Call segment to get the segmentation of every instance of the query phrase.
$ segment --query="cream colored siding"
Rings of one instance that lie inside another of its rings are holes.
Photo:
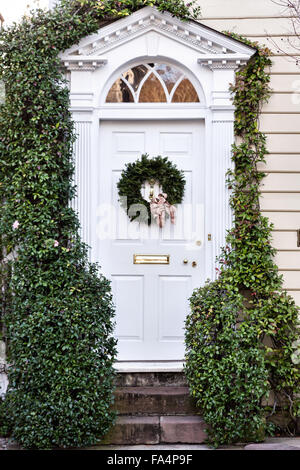
[[[298,113],[299,115],[300,109],[300,105],[298,102],[298,96],[295,96],[295,92],[291,90],[286,92],[273,92],[268,103],[263,107],[263,113]]]
[[[291,132],[287,133],[281,132],[279,133],[274,131],[274,133],[271,131],[267,133],[267,141],[268,149],[270,153],[279,154],[284,154],[284,153],[288,155],[293,154],[299,154],[300,148],[300,133],[296,134]],[[299,113],[296,118],[299,119]]]
[[[277,232],[273,232],[273,246],[277,249],[282,251],[286,251],[290,250],[292,246],[297,246],[297,234],[293,231],[286,231],[282,232],[278,231]],[[300,247],[296,248],[295,247],[295,251],[299,251],[300,253]]]
[[[296,65],[295,61],[284,54],[282,50],[294,53],[292,47],[288,44],[288,40],[295,41],[288,16],[281,8],[270,0],[202,0],[198,2],[202,8],[202,23],[220,31],[230,31],[240,34],[269,47],[273,53],[272,58],[271,79],[272,95],[268,104],[263,107],[260,123],[261,130],[267,134],[267,143],[270,154],[266,158],[266,165],[261,165],[261,169],[267,173],[262,188],[261,206],[263,213],[274,224],[273,245],[278,251],[275,259],[284,278],[284,286],[300,307],[300,247],[297,247],[297,231],[300,227],[300,66]]]
[[[298,193],[278,193],[274,194],[273,192],[267,193],[265,192],[261,200],[261,209],[264,211],[287,211],[285,210],[292,211],[299,211],[299,198]],[[281,175],[278,176],[283,180]],[[273,175],[277,176],[277,174]]]
[[[300,292],[298,291],[288,291],[288,292],[294,299],[297,305],[300,305]]]
[[[283,18],[279,19],[274,24],[274,18],[256,18],[250,19],[246,18],[240,19],[223,19],[207,20],[202,22],[212,28],[221,31],[232,31],[241,34],[245,36],[254,38],[265,35],[267,31],[272,35],[288,34],[290,30],[290,23],[288,18]]]
[[[286,211],[288,212],[278,211],[273,212],[269,211],[264,211],[264,215],[269,218],[274,225],[274,230],[282,230],[297,231],[300,226],[300,211],[296,212]],[[289,247],[293,249],[297,248],[297,245]],[[299,282],[300,280],[300,265],[299,267]]]
[[[261,18],[272,18],[275,16],[280,16],[280,10],[271,1],[265,0],[243,0],[245,1],[237,0],[199,0],[202,10],[202,14],[204,18],[216,19],[230,18],[228,19]]]
[[[297,66],[295,61],[287,56],[281,55],[283,56],[273,56],[272,59],[272,67],[271,71],[273,76],[276,74],[282,74],[282,73],[286,75],[291,74],[299,74],[299,66]]]
[[[272,172],[278,172],[282,173],[287,172],[300,172],[300,153],[298,154],[289,155],[283,154],[271,154],[267,155],[266,160],[266,164],[261,164],[260,167],[261,170],[267,170],[271,173]]]
[[[291,132],[300,134],[299,129],[299,121],[298,123],[299,114],[281,114],[271,113],[269,114],[262,114],[260,122],[260,127],[263,132],[268,133]]]
[[[299,174],[295,173],[285,173],[287,174],[279,173],[269,173],[264,180],[262,186],[263,191],[278,191],[287,192],[296,191],[300,192],[300,181]],[[273,197],[277,200],[278,196]],[[297,195],[294,196],[298,199]]]

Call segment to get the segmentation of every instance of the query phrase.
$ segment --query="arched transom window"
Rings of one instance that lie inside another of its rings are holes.
[[[108,94],[106,99],[106,103],[199,103],[199,98],[198,94],[190,80],[186,77],[184,73],[174,66],[161,63],[149,63],[135,66],[127,70],[115,81]]]

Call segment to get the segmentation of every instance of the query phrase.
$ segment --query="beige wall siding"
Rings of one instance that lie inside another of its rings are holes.
[[[237,0],[199,0],[199,4],[201,5],[203,18],[218,19],[226,19],[263,18],[272,18],[275,16],[280,16],[281,9],[268,0],[243,0],[245,1]]]
[[[261,164],[259,168],[263,171],[276,172],[284,173],[285,172],[300,172],[300,153],[289,155],[285,154],[271,154],[267,155],[266,160],[266,164]],[[300,148],[299,151],[300,152]]]
[[[297,234],[293,231],[286,231],[282,232],[278,231],[274,231],[273,234],[273,246],[277,249],[281,251],[287,251],[291,249],[291,247],[296,246],[297,244]],[[295,247],[295,251],[300,251],[300,247],[296,248]]]
[[[300,111],[300,107],[299,98],[297,94],[292,90],[284,92],[273,92],[269,100],[268,104],[265,105],[262,111],[264,113],[295,113],[299,115]]]
[[[298,193],[284,193],[284,191],[281,193],[277,193],[269,192],[271,193],[264,192],[264,193],[261,199],[261,209],[265,211],[287,211],[285,210],[292,211],[299,211],[299,197]]]
[[[271,131],[266,133],[267,135],[267,143],[269,152],[275,154],[288,154],[286,155],[295,154],[299,154],[300,144],[300,133],[296,133],[290,132],[289,133],[281,131],[280,133]],[[296,119],[299,119],[299,115],[297,115]]]
[[[268,174],[262,187],[261,207],[264,215],[274,224],[273,245],[278,251],[276,259],[280,272],[284,279],[284,286],[300,307],[300,247],[297,247],[297,231],[300,227],[300,66],[296,65],[295,61],[285,55],[282,50],[295,53],[287,41],[295,41],[288,16],[280,7],[269,0],[202,0],[198,2],[202,8],[202,23],[219,31],[230,31],[240,34],[269,47],[272,52],[271,84],[272,90],[272,95],[268,104],[264,106],[260,122],[261,130],[267,134],[268,149],[270,153],[266,159],[266,164],[259,167]]]
[[[239,20],[229,18],[204,20],[203,23],[210,27],[219,31],[231,31],[249,37],[254,37],[264,36],[266,33],[271,36],[286,34],[290,34],[290,23],[288,18],[281,18],[274,22],[274,18],[270,18],[239,18]]]

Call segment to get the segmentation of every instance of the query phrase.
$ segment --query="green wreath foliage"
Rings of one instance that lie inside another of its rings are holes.
[[[127,212],[132,222],[137,218],[146,223],[151,224],[151,218],[150,203],[143,198],[141,194],[141,188],[145,181],[152,179],[159,182],[162,188],[162,191],[168,195],[168,202],[172,205],[181,204],[184,196],[185,188],[185,180],[183,171],[181,171],[166,157],[158,156],[150,159],[148,154],[144,154],[136,162],[127,164],[118,183],[119,196],[122,205]],[[142,210],[146,207],[146,211]]]
[[[242,143],[233,145],[232,154],[235,169],[228,171],[228,184],[231,191],[231,206],[234,212],[234,224],[227,236],[227,244],[218,260],[218,279],[195,291],[191,299],[191,312],[186,321],[186,373],[191,391],[207,423],[210,442],[215,446],[242,441],[260,441],[266,431],[274,432],[276,422],[279,432],[295,433],[297,416],[300,416],[299,395],[300,386],[299,347],[299,313],[294,301],[283,289],[283,280],[274,261],[275,250],[271,242],[273,227],[260,211],[260,184],[265,175],[258,168],[258,164],[265,163],[266,147],[266,136],[259,131],[258,124],[261,105],[268,100],[270,76],[267,70],[271,64],[269,50],[232,33],[227,34],[256,48],[257,52],[248,65],[236,74],[236,83],[231,86],[235,108],[235,133]]]
[[[114,313],[109,282],[99,273],[97,265],[89,264],[86,246],[82,243],[78,234],[79,224],[77,214],[69,207],[76,191],[73,187],[73,147],[75,132],[69,109],[69,93],[64,78],[59,53],[77,43],[84,37],[97,31],[101,25],[125,16],[147,5],[155,5],[161,12],[166,10],[184,19],[198,16],[199,9],[192,0],[187,8],[183,0],[63,0],[51,11],[37,10],[20,22],[0,31],[0,80],[4,82],[6,91],[5,102],[0,104],[0,201],[1,280],[0,301],[2,339],[6,342],[9,365],[9,388],[4,401],[0,406],[0,419],[5,416],[3,432],[9,432],[24,448],[45,448],[92,445],[102,438],[114,421],[114,414],[111,410],[115,376],[113,366],[116,356],[116,344],[113,337]]]

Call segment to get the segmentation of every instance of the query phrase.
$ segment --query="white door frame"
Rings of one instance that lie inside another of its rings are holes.
[[[98,162],[99,168],[97,172],[102,189],[98,199],[99,203],[105,202],[104,211],[98,212],[102,217],[98,221],[107,226],[107,202],[120,211],[123,229],[130,223],[117,202],[116,180],[110,176],[111,171],[120,171],[128,161],[134,161],[140,154],[136,149],[149,152],[153,156],[161,154],[175,160],[187,174],[187,185],[186,204],[194,200],[193,216],[188,208],[186,214],[192,215],[193,232],[178,233],[159,242],[156,237],[158,233],[154,226],[151,239],[148,232],[136,241],[125,236],[113,236],[111,240],[95,241],[95,258],[101,261],[104,274],[113,281],[114,300],[119,307],[117,318],[122,326],[119,330],[119,361],[146,363],[159,364],[163,361],[169,365],[182,361],[184,356],[184,341],[182,328],[185,316],[188,312],[188,301],[193,289],[204,284],[204,273],[206,246],[204,239],[204,191],[205,187],[204,148],[204,122],[196,120],[190,121],[175,120],[169,121],[153,119],[141,121],[116,120],[102,121],[103,129],[100,134],[99,149],[107,155],[106,159]],[[170,266],[134,266],[132,263],[133,253],[168,253],[171,257]],[[166,137],[167,133],[182,134],[188,136],[189,145],[185,139],[179,156],[170,149],[170,155],[167,151],[165,145],[172,145],[170,137]],[[137,142],[137,147],[132,147],[124,137],[119,142],[112,137],[131,133],[139,133],[140,137]],[[177,300],[176,306],[170,299],[171,306],[167,304],[166,290],[174,289],[177,282],[178,290],[174,293]],[[128,298],[121,289],[130,279],[135,284],[127,284],[131,293]],[[127,308],[134,313],[135,322],[123,321],[127,316]],[[197,261],[197,269],[183,263],[184,258]],[[133,286],[140,286],[141,291],[137,292],[138,302],[133,301]],[[166,318],[174,318],[170,334]],[[196,240],[202,240],[201,247],[197,246]],[[124,158],[125,149],[129,150],[129,155]],[[121,304],[118,292],[123,292]],[[175,309],[178,304],[182,305],[180,311]],[[114,226],[115,218],[113,217],[111,226]],[[141,278],[144,282],[136,284]],[[137,312],[137,302],[140,306]]]
[[[71,109],[78,137],[75,146],[75,180],[78,196],[72,206],[78,211],[82,227],[81,231],[83,240],[92,247],[95,240],[95,228],[92,222],[96,207],[89,189],[95,176],[90,170],[98,157],[99,140],[99,126],[103,120],[156,119],[159,111],[159,119],[186,119],[205,120],[205,217],[207,245],[205,268],[205,278],[215,280],[216,258],[224,245],[227,230],[231,227],[232,215],[229,203],[230,194],[226,186],[225,172],[231,167],[231,149],[234,142],[234,108],[231,100],[230,85],[235,79],[235,71],[255,54],[255,50],[229,37],[195,22],[183,22],[168,13],[162,13],[152,7],[146,7],[101,29],[96,33],[86,38],[60,55],[70,84]],[[105,104],[105,97],[114,81],[125,67],[139,63],[160,62],[170,63],[182,68],[195,86],[200,97],[200,104]]]
[[[81,228],[83,240],[90,246],[95,245],[95,228],[92,221],[91,214],[96,208],[92,199],[87,199],[87,188],[91,186],[91,178],[97,177],[82,168],[93,165],[93,159],[98,158],[97,150],[99,146],[99,127],[102,121],[111,120],[140,120],[144,119],[151,120],[156,120],[159,111],[159,120],[205,120],[205,180],[207,184],[205,190],[205,221],[207,245],[205,267],[205,277],[212,280],[216,279],[216,258],[220,253],[220,248],[224,246],[226,231],[230,229],[232,220],[232,215],[229,203],[229,192],[226,186],[225,172],[232,166],[231,159],[231,147],[234,141],[233,130],[233,123],[234,115],[233,110],[212,112],[210,109],[201,107],[169,107],[165,105],[129,107],[125,105],[123,109],[116,108],[100,107],[87,114],[73,110],[73,116],[78,134],[77,148],[75,154],[76,175],[75,182],[78,187],[78,197],[73,206],[79,212],[82,229]],[[90,261],[96,261],[92,256]]]

